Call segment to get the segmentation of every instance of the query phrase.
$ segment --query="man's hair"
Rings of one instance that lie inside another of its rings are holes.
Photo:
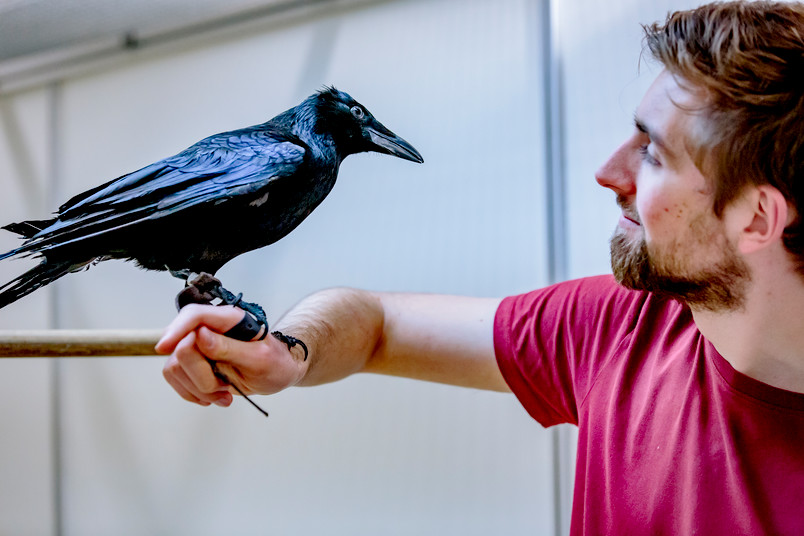
[[[794,258],[799,272],[804,275],[804,4],[766,1],[747,2],[735,1],[705,5],[696,9],[669,14],[664,24],[657,23],[644,27],[647,47],[652,55],[686,87],[703,92],[702,124],[704,132],[690,140],[693,146],[691,153],[698,168],[715,182],[714,211],[719,218],[728,203],[736,198],[747,185],[769,184],[778,189],[795,209],[795,220],[785,229],[784,245]]]

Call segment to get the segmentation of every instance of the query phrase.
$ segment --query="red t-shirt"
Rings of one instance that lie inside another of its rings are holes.
[[[804,535],[804,394],[774,388],[735,371],[696,328],[689,309],[679,303],[621,287],[609,275],[568,282],[504,300],[496,313],[494,333],[497,359],[506,381],[531,416],[544,426],[572,422],[580,427],[571,532],[575,535],[629,534],[676,535]]]

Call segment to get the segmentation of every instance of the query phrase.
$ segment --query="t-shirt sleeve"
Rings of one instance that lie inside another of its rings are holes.
[[[505,298],[501,303],[495,316],[494,331],[495,352],[500,369],[509,386],[531,416],[545,427],[557,424],[578,422],[578,408],[594,383],[598,373],[632,331],[647,294],[628,290],[617,284],[611,276],[600,276],[562,283],[524,294]]]

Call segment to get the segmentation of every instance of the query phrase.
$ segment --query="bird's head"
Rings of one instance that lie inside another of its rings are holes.
[[[348,94],[328,86],[313,96],[317,113],[315,131],[331,135],[343,157],[355,153],[371,151],[388,154],[419,163],[423,163],[423,158],[415,148],[406,141],[392,132],[383,125],[362,105],[356,101]]]

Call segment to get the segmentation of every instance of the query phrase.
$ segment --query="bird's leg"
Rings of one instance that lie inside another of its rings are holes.
[[[268,326],[267,316],[264,310],[259,304],[248,302],[242,300],[242,293],[237,295],[222,287],[218,281],[218,285],[214,290],[214,295],[221,300],[220,305],[232,305],[241,309],[251,314],[259,323],[265,327],[267,332]]]
[[[262,332],[260,339],[264,338],[268,332],[268,324],[267,317],[262,307],[257,304],[242,301],[242,295],[235,295],[223,287],[220,280],[204,272],[198,274],[190,272],[186,278],[186,287],[176,296],[176,305],[179,310],[190,303],[212,304],[214,300],[219,300],[219,305],[232,305],[241,309],[247,313],[239,324],[225,335],[241,340],[250,340]]]
[[[220,300],[219,305],[232,305],[241,309],[247,313],[239,324],[230,330],[225,335],[241,340],[250,340],[262,331],[261,339],[265,337],[268,332],[268,325],[267,316],[263,308],[258,304],[242,301],[242,294],[236,295],[224,288],[219,280],[209,274],[203,272],[200,274],[188,273],[186,280],[187,285],[177,296],[176,301],[178,310],[189,303],[200,303],[211,304],[214,299]],[[274,331],[270,333],[290,349],[297,345],[301,346],[304,352],[304,360],[307,360],[309,353],[307,345],[298,338],[286,335],[279,331]]]

